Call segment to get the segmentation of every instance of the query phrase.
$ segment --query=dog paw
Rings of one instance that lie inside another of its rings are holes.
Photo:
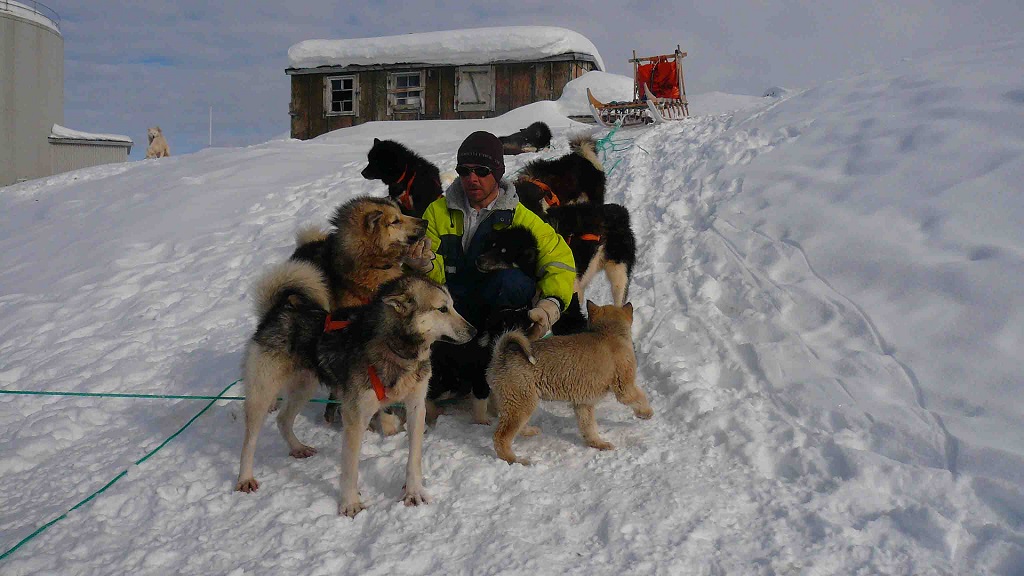
[[[290,456],[294,458],[301,459],[310,457],[317,454],[317,449],[310,446],[302,445],[298,448],[294,449],[290,451]]]
[[[343,502],[339,504],[338,512],[339,514],[353,519],[358,513],[366,509],[366,507],[360,500],[356,499],[355,501],[349,502]]]
[[[499,458],[505,461],[510,465],[516,464],[520,464],[524,466],[530,466],[531,462],[527,459],[519,458],[512,454],[505,454],[503,455],[499,455]]]
[[[259,488],[259,483],[253,477],[248,479],[239,481],[236,485],[235,490],[240,491],[246,493],[251,493],[257,491]]]
[[[492,419],[488,417],[478,417],[474,416],[472,420],[472,424],[484,425],[488,426],[492,424]]]
[[[336,404],[328,404],[325,409],[324,416],[325,421],[329,424],[341,424],[341,412],[340,405]]]
[[[404,506],[418,506],[424,504],[430,504],[432,499],[424,490],[420,489],[421,490],[406,491],[403,497]]]
[[[639,409],[634,412],[636,417],[642,419],[646,420],[652,418],[654,413],[652,408],[648,407],[649,408]]]
[[[593,440],[587,442],[587,445],[593,448],[604,451],[610,450],[614,450],[615,446],[609,442],[601,440]]]
[[[541,430],[540,428],[536,426],[529,425],[524,427],[520,430],[519,435],[521,437],[531,437],[540,434]]]

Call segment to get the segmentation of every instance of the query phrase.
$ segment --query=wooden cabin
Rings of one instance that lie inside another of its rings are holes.
[[[441,119],[471,119],[492,117],[533,102],[559,99],[565,84],[591,70],[603,70],[603,63],[594,45],[582,35],[564,28],[522,26],[446,31],[377,38],[338,40],[310,40],[294,45],[289,51],[290,67],[285,70],[291,79],[291,137],[306,140],[330,131],[371,121]]]

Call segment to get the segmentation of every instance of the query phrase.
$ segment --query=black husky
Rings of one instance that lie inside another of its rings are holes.
[[[374,143],[367,155],[369,164],[362,170],[361,175],[368,180],[379,179],[388,185],[389,196],[399,203],[404,214],[418,218],[422,216],[428,205],[442,195],[439,171],[436,166],[399,143],[391,140],[380,140],[375,138]]]
[[[550,145],[552,134],[550,128],[546,123],[537,121],[526,128],[520,130],[512,135],[498,137],[503,146],[503,153],[506,155],[517,155],[526,152],[535,152]]]
[[[522,204],[542,218],[551,206],[586,203],[597,205],[604,203],[606,177],[596,152],[596,143],[592,137],[580,136],[569,141],[572,152],[556,159],[537,159],[526,164],[520,171],[515,183],[516,190]]]
[[[549,208],[546,218],[559,234],[563,236],[572,251],[577,271],[576,294],[565,316],[551,328],[557,334],[569,333],[580,326],[579,320],[583,318],[579,302],[585,302],[584,291],[597,273],[603,270],[611,285],[612,296],[616,306],[621,306],[626,302],[629,284],[636,258],[636,239],[632,230],[628,210],[623,206],[616,204],[593,205],[587,204],[577,204]]]

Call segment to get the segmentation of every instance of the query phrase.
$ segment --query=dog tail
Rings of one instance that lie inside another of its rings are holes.
[[[288,291],[299,292],[314,301],[325,310],[330,310],[329,291],[326,282],[318,268],[309,262],[297,260],[289,260],[273,267],[256,282],[253,292],[257,318],[262,318],[275,304],[282,294]]]
[[[598,159],[596,149],[596,142],[593,136],[589,134],[581,133],[571,137],[569,141],[570,149],[575,153],[586,159],[596,168],[603,173],[604,169],[600,160]]]
[[[317,225],[308,225],[299,229],[296,234],[296,245],[300,246],[328,239],[329,233]]]
[[[536,365],[536,360],[532,353],[532,347],[526,336],[520,329],[504,333],[496,342],[494,352],[495,357],[499,357],[511,352],[515,348],[532,364]]]

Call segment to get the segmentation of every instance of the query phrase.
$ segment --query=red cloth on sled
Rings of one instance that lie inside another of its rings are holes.
[[[638,66],[636,74],[637,87],[641,100],[645,100],[646,96],[643,88],[643,84],[648,84],[653,95],[659,98],[680,99],[680,93],[676,62],[666,57],[662,57],[651,63]]]

